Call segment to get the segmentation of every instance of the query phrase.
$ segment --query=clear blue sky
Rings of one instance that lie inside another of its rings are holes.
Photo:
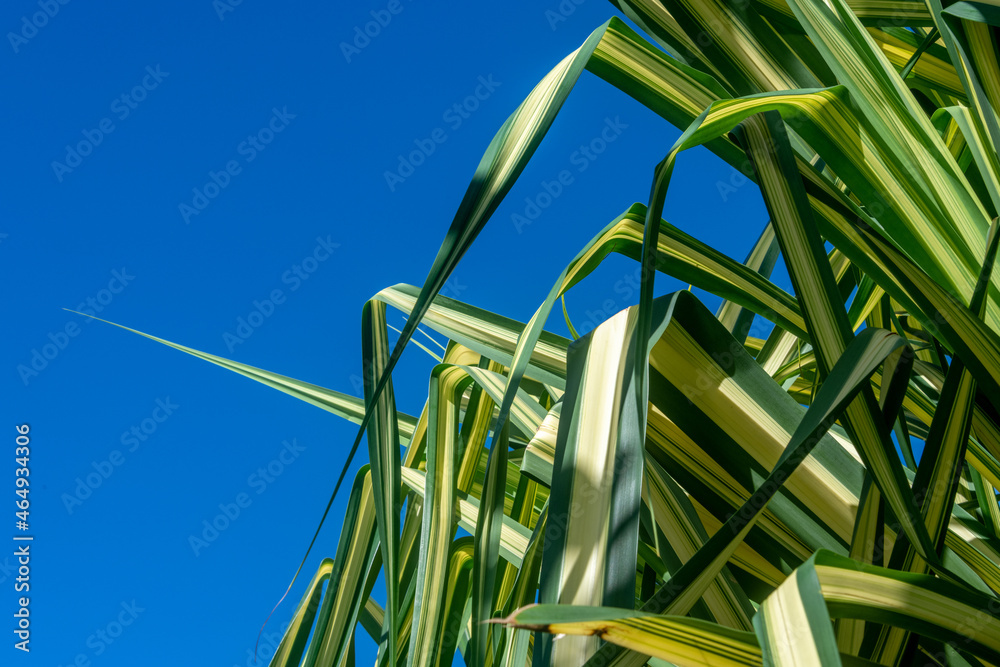
[[[355,434],[355,427],[308,405],[165,347],[61,310],[85,305],[114,321],[210,352],[343,391],[356,391],[351,377],[360,375],[360,314],[363,303],[383,287],[402,282],[421,284],[484,148],[505,119],[545,73],[617,10],[598,0],[585,0],[563,21],[552,23],[560,2],[477,3],[458,10],[434,3],[402,0],[379,34],[355,52],[340,47],[392,3],[244,2],[232,6],[206,0],[160,3],[11,0],[0,10],[4,151],[0,216],[3,313],[0,497],[0,610],[4,614],[2,664],[100,666],[245,665],[260,626],[297,567]],[[532,163],[454,275],[450,295],[524,321],[530,317],[560,271],[586,241],[633,202],[646,200],[653,168],[680,132],[586,72]],[[665,215],[681,228],[742,260],[767,219],[754,186],[719,195],[734,171],[703,151],[691,151],[679,163]],[[31,653],[14,650],[11,619],[20,595],[13,588],[15,424],[30,423]],[[617,257],[567,298],[574,321],[584,331],[638,299],[626,286],[635,266]],[[414,347],[396,371],[399,408],[416,415],[423,404],[431,360]],[[336,546],[346,494],[338,502],[297,587],[269,623],[271,633],[289,619],[309,574]],[[574,180],[531,225],[517,229],[511,217],[565,168]],[[242,494],[248,506],[196,555],[189,539]],[[283,299],[246,339],[234,343],[238,322],[279,289]],[[621,130],[602,155],[582,161],[576,150],[598,136],[609,120]],[[411,174],[398,161],[434,136],[444,139]],[[370,665],[375,646],[359,628],[359,662]],[[661,294],[684,286],[660,279]],[[565,334],[561,315],[549,323]]]

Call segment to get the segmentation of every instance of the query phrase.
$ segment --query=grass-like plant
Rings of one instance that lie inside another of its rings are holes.
[[[378,665],[451,665],[457,651],[468,665],[711,665],[1000,664],[1000,282],[994,275],[1000,195],[1000,77],[997,0],[944,4],[939,0],[618,0],[613,3],[647,34],[645,38],[614,17],[549,72],[501,128],[486,151],[422,288],[398,284],[375,295],[363,310],[365,400],[167,343],[361,424],[354,450],[366,439],[369,464],[354,479],[339,547],[317,570],[271,665],[353,665],[353,633],[368,632],[379,645]],[[599,232],[564,271],[527,325],[436,294],[522,171],[585,68],[685,131],[653,173],[649,202],[629,205]],[[702,144],[758,184],[771,218],[745,262],[734,261],[660,218],[678,153]],[[642,264],[640,301],[573,342],[542,329],[561,297],[614,251]],[[390,373],[420,323],[446,337],[421,415],[397,412]],[[688,291],[652,298],[658,271],[724,298],[714,315]],[[407,323],[391,348],[385,320],[388,306],[407,313]],[[768,280],[780,254],[792,281],[793,295]],[[774,324],[766,340],[747,336],[754,317]],[[382,604],[370,595],[380,574],[387,590]]]

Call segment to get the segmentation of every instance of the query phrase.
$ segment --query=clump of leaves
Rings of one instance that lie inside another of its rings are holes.
[[[1000,293],[994,271],[1000,191],[1000,68],[997,56],[1000,8],[995,1],[943,3],[939,0],[622,0],[613,2],[647,37],[613,17],[551,71],[508,119],[487,149],[422,288],[398,284],[375,295],[363,310],[365,400],[173,345],[362,425],[351,456],[367,435],[368,463],[354,479],[338,550],[317,570],[271,665],[352,665],[354,632],[368,632],[380,646],[378,665],[450,665],[459,651],[468,665],[1000,664]],[[436,294],[529,161],[584,69],[629,95],[684,132],[652,175],[650,200],[626,206],[565,268],[530,322],[521,323]],[[703,145],[758,184],[771,217],[745,261],[734,261],[661,219],[675,161],[683,150]],[[642,264],[640,301],[573,342],[542,329],[557,301],[613,251]],[[397,412],[390,373],[420,323],[447,338],[421,415]],[[724,298],[714,315],[688,291],[653,299],[658,271]],[[390,348],[386,308],[404,311],[407,323]],[[780,254],[791,278],[793,295],[768,280]],[[766,340],[747,336],[754,317],[774,324]],[[380,573],[387,584],[384,606],[370,596]]]

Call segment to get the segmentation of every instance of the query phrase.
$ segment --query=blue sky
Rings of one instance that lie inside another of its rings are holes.
[[[3,664],[117,666],[190,664],[245,665],[262,623],[299,564],[355,433],[354,426],[301,402],[147,340],[61,310],[89,308],[102,317],[199,349],[343,391],[358,393],[361,307],[378,290],[399,282],[421,284],[482,153],[496,130],[543,75],[616,11],[608,2],[512,2],[455,9],[419,0],[331,3],[187,0],[159,3],[12,0],[0,13],[5,154],[0,201],[0,282],[4,294],[2,444],[7,530],[1,530],[0,599],[4,615],[18,609],[13,577],[14,483],[16,424],[30,423],[31,653],[16,651],[10,629],[0,650]],[[448,283],[449,295],[523,321],[529,319],[559,273],[582,245],[633,202],[647,200],[652,171],[680,132],[586,72],[536,156]],[[754,186],[726,187],[735,172],[705,151],[694,150],[680,160],[664,215],[680,228],[742,260],[767,220]],[[613,257],[566,299],[578,329],[586,330],[638,300],[632,262]],[[414,346],[396,369],[399,408],[415,415],[422,407],[432,360]],[[336,546],[346,494],[339,498],[301,580],[266,628],[274,634],[288,620],[311,572]],[[564,170],[572,176],[529,226],[516,218]],[[191,538],[235,505],[240,513],[210,541],[192,546]],[[358,630],[359,661],[370,665],[375,644]],[[356,33],[380,17],[385,24],[366,44]],[[599,155],[581,150],[603,134],[614,137]],[[659,293],[686,287],[660,278]],[[561,315],[549,327],[566,334]]]

